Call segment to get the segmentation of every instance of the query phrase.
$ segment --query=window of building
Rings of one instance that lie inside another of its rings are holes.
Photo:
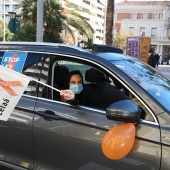
[[[143,19],[147,19],[147,15],[148,14],[144,13],[142,14],[141,15],[142,20]]]
[[[18,5],[12,5],[12,10],[15,11],[18,7]]]
[[[117,13],[115,13],[114,16],[115,22],[117,19]]]
[[[5,15],[5,19],[7,20],[11,19],[9,17],[9,15]],[[2,19],[4,19],[4,14],[2,14]]]
[[[155,13],[153,14],[152,15],[153,20],[154,19],[158,19],[158,15],[159,14]]]
[[[101,33],[102,32],[101,29],[96,29],[97,34],[98,33]]]
[[[84,0],[83,1],[83,2],[89,5],[90,5],[90,1]]]
[[[8,12],[9,10],[9,5],[5,5],[5,11]],[[2,5],[2,9],[4,12],[4,5]]]
[[[160,13],[159,16],[160,19],[163,18],[163,13]]]
[[[132,34],[134,33],[134,27],[129,27],[129,33]]]
[[[102,37],[96,36],[96,40],[100,40],[101,38]]]
[[[168,28],[167,29],[167,38],[170,39],[170,27]]]
[[[105,0],[98,0],[97,2],[102,5],[105,5],[106,4]]]
[[[102,8],[98,7],[98,10],[102,11]]]
[[[140,35],[145,36],[145,27],[140,27]]]
[[[151,38],[154,39],[156,38],[157,34],[157,28],[151,28]]]
[[[117,29],[118,28],[114,27],[114,32],[113,36],[116,37]]]
[[[102,16],[98,14],[97,17],[102,18]]]
[[[136,13],[131,13],[131,19],[136,19]]]

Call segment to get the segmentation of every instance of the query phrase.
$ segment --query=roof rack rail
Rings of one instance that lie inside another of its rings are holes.
[[[113,46],[104,45],[98,44],[93,44],[92,46],[86,47],[83,49],[88,49],[89,51],[102,52],[107,52],[118,53],[123,54],[123,50],[120,48]]]

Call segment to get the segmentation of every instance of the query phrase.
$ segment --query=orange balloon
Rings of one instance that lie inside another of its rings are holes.
[[[105,156],[111,159],[115,160],[120,159],[127,155],[129,153],[133,146],[135,138],[135,128],[134,124],[130,123],[126,123],[117,126],[109,130],[105,135],[102,142],[102,150]]]

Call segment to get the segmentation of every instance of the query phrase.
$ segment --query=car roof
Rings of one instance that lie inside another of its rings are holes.
[[[112,68],[113,64],[110,63],[110,61],[115,60],[127,59],[128,57],[122,54],[105,52],[99,53],[94,53],[72,45],[56,43],[37,42],[17,42],[13,41],[11,42],[0,42],[0,51],[8,50],[17,51],[15,50],[24,51],[33,51],[44,52],[61,54],[68,55],[73,55],[82,57],[86,59],[90,59],[94,61],[94,62],[98,62],[105,65],[105,67],[108,67],[110,65]]]
[[[51,47],[66,48],[71,50],[75,50],[84,52],[88,52],[88,51],[82,48],[72,45],[59,43],[55,43],[41,42],[17,42],[19,41],[15,42],[13,41],[11,42],[0,42],[0,45],[19,45],[24,46],[22,45],[29,46],[46,46]]]
[[[35,42],[16,42],[12,41],[14,42],[0,42],[0,51],[25,51],[27,52],[32,51],[44,52],[60,54],[69,55],[73,55],[82,57],[86,59],[90,59],[96,62],[106,63],[110,61],[108,61],[94,54],[79,47],[78,47],[71,45],[57,43],[53,43]]]
[[[105,52],[100,53],[96,52],[93,52],[93,54],[94,54],[101,57],[102,58],[103,58],[109,61],[122,60],[131,59],[135,60],[136,59],[129,56],[125,56],[127,55],[117,53]]]

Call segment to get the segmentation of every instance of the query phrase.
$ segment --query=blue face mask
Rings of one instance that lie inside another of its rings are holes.
[[[83,85],[82,84],[78,85],[70,84],[70,88],[68,88],[74,92],[74,94],[80,94],[83,89]]]

